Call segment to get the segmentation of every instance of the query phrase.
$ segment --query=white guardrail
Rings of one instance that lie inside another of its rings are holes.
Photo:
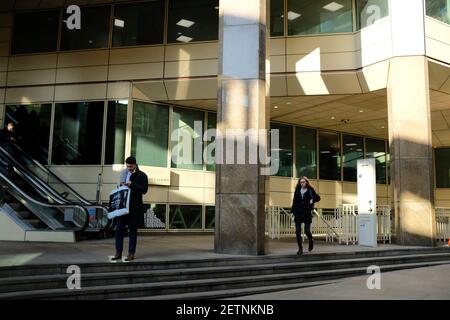
[[[447,242],[450,237],[450,208],[438,207],[435,208],[436,216],[436,221],[437,223],[436,228],[437,240],[439,241],[443,241]]]
[[[359,238],[358,231],[358,222],[357,205],[353,204],[344,204],[334,209],[334,214],[322,214],[320,209],[314,211],[311,229],[313,236],[317,238],[323,238],[328,242],[332,242],[336,241],[341,244],[356,244]],[[266,217],[266,233],[272,239],[278,239],[286,237],[295,237],[295,225],[290,209],[272,206],[269,211]],[[387,243],[391,243],[393,230],[393,221],[390,206],[384,205],[377,205],[377,238],[378,242]],[[447,241],[450,237],[450,208],[436,207],[436,237],[438,241]],[[305,237],[303,232],[301,236]]]

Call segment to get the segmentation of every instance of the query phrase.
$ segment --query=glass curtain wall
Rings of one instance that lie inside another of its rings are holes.
[[[271,145],[271,161],[279,161],[279,170],[274,176],[288,177],[292,177],[293,163],[293,131],[292,126],[288,125],[281,124],[275,123],[271,123],[271,134],[273,134],[272,130],[278,130],[279,138],[279,149],[275,151],[274,146]]]
[[[57,103],[55,109],[52,156],[52,163],[58,165],[97,165],[101,164],[102,139],[103,127],[104,101],[97,101],[95,102]]]
[[[136,157],[138,163],[142,165],[161,167],[167,167],[168,149],[169,114],[169,108],[166,106],[137,101],[133,101],[133,108],[132,141],[131,154]]]
[[[115,6],[113,25],[113,47],[132,46],[155,44],[159,44],[163,43],[164,27],[164,15],[165,1],[160,0],[148,2],[119,5]]]
[[[201,41],[218,40],[219,10],[219,0],[192,0],[188,1],[184,0],[169,0],[169,7],[168,34],[168,43],[186,43],[194,41]]]
[[[56,11],[25,13],[18,13],[14,15],[13,33],[11,53],[16,54],[47,52],[56,51],[57,47],[58,30],[60,11]]]
[[[296,171],[297,177],[305,176],[311,179],[317,179],[317,166],[316,131],[315,129],[311,129],[299,127],[296,127]]]
[[[124,164],[126,129],[128,104],[128,100],[121,100],[119,101],[109,101],[107,111],[106,143],[105,148],[105,164]]]
[[[331,2],[328,0],[288,0],[288,35],[305,35],[331,33],[353,32],[352,4],[352,0],[342,0],[338,2]]]
[[[386,184],[386,158],[385,141],[381,140],[366,138],[366,158],[375,158],[376,164],[376,182],[380,184]]]
[[[339,134],[332,132],[319,131],[319,179],[334,180],[341,181],[341,155]]]
[[[14,123],[17,140],[17,144],[32,157],[43,164],[48,164],[51,114],[52,104],[32,104],[30,105],[10,105],[6,106],[5,115],[5,124],[10,122]]]
[[[363,138],[355,136],[347,135],[343,135],[343,169],[344,181],[357,182],[357,160],[364,158],[363,145]]]
[[[428,16],[436,19],[447,24],[450,24],[450,1],[448,0],[426,0],[426,15]]]
[[[450,188],[450,148],[439,148],[435,150],[435,156],[436,176],[436,188]]]

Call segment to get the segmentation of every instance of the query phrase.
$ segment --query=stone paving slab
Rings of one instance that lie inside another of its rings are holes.
[[[450,300],[450,263],[445,265],[396,271],[381,273],[381,288],[369,290],[367,287],[367,280],[370,275],[349,278],[338,280],[333,280],[335,283],[320,286],[262,294],[252,295],[229,299],[250,300]]]

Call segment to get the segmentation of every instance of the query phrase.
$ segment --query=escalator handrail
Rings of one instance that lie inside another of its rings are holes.
[[[108,209],[103,206],[94,204],[90,202],[85,199],[60,178],[50,170],[32,157],[22,149],[14,143],[14,147],[24,155],[42,170],[64,185],[81,203],[81,205],[85,205],[94,208],[102,209],[103,213],[107,215],[109,211],[108,210]]]
[[[8,159],[10,161],[13,163],[15,168],[19,175],[23,176],[25,180],[32,184],[36,187],[39,187],[41,191],[44,187],[47,196],[51,197],[51,199],[60,204],[65,204],[69,202],[62,197],[53,189],[48,186],[42,179],[38,177],[33,173],[15,160],[4,148],[0,147],[0,152],[4,154]]]
[[[85,199],[80,195],[66,183],[56,175],[50,170],[32,157],[21,148],[15,144],[14,143],[14,147],[41,169],[64,185],[73,195],[85,205],[91,205],[91,203]]]
[[[86,219],[85,217],[84,225],[78,230],[76,231],[81,232],[83,231],[88,227],[89,223],[89,214],[88,210],[84,207],[80,205],[72,204],[50,204],[38,201],[27,194],[23,191],[16,185],[7,177],[2,173],[0,171],[0,178],[7,182],[9,186],[10,186],[15,189],[14,190],[18,192],[25,198],[29,201],[35,204],[46,207],[53,208],[77,208],[82,210],[85,214]]]

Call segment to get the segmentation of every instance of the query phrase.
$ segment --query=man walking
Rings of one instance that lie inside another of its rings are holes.
[[[148,189],[148,177],[144,172],[140,171],[134,157],[128,157],[126,160],[126,168],[121,175],[120,185],[129,187],[130,191],[129,214],[115,218],[116,232],[115,239],[116,253],[112,260],[114,261],[122,259],[123,243],[125,228],[128,225],[129,235],[129,246],[128,255],[125,261],[131,261],[135,259],[135,255],[137,242],[137,229],[144,227],[144,220],[143,195],[147,193]]]

